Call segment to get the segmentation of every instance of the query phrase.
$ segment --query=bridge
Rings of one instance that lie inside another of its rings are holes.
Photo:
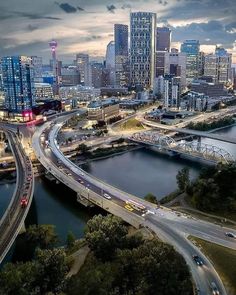
[[[118,189],[94,177],[77,166],[62,154],[57,144],[57,135],[64,122],[70,118],[65,116],[64,118],[56,119],[53,124],[47,123],[40,127],[35,133],[33,137],[32,146],[38,159],[45,168],[57,179],[69,187],[77,193],[77,200],[86,206],[94,204],[119,217],[136,227],[147,227],[153,230],[160,238],[174,246],[184,257],[192,272],[193,277],[202,294],[209,294],[209,282],[215,281],[219,287],[221,294],[227,294],[221,281],[210,262],[186,237],[192,235],[236,250],[235,243],[227,239],[224,234],[224,229],[216,225],[208,223],[203,221],[179,217],[174,212],[163,207],[157,208],[152,204]],[[195,252],[204,259],[207,267],[200,273],[191,258]],[[136,209],[129,211],[126,207],[127,201],[136,202],[145,209],[141,211]],[[46,148],[42,139],[42,135],[48,139],[50,147]],[[105,195],[110,197],[108,200]]]
[[[166,125],[154,122],[144,119],[140,119],[140,120],[143,124],[154,128],[166,130],[178,133],[180,133],[194,136],[207,138],[211,139],[225,142],[229,143],[236,144],[236,138],[225,136],[216,133],[212,133],[212,131],[207,131],[209,132],[195,130],[184,128],[177,128],[173,126]]]
[[[227,163],[234,162],[233,156],[226,150],[209,144],[205,144],[200,141],[190,141],[192,142],[184,141],[175,141],[172,137],[161,134],[155,131],[146,131],[142,132],[138,132],[129,137],[129,140],[138,143],[154,146],[158,148],[159,150],[164,151],[171,152],[175,154],[179,154],[185,156],[190,156],[194,158],[202,159],[211,162],[216,163],[220,162],[221,163]]]
[[[24,222],[28,212],[33,197],[34,187],[34,180],[32,166],[31,161],[25,153],[17,137],[14,132],[7,129],[2,128],[7,137],[11,149],[15,159],[17,175],[16,183],[16,187],[12,197],[9,205],[5,212],[0,221],[0,264],[10,249],[21,229],[24,228]],[[24,199],[24,203],[21,203],[23,197]]]

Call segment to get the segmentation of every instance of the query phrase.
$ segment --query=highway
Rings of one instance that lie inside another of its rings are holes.
[[[129,223],[137,227],[142,226],[147,226],[153,230],[165,240],[172,244],[185,258],[192,272],[194,280],[200,290],[200,294],[210,294],[209,285],[211,281],[215,281],[222,294],[226,294],[223,284],[214,269],[212,265],[194,245],[187,240],[187,236],[192,235],[236,250],[236,242],[224,235],[226,231],[230,231],[236,234],[236,231],[218,226],[204,221],[194,219],[170,210],[166,208],[157,208],[152,204],[124,192],[107,184],[85,172],[65,157],[59,149],[55,140],[60,129],[67,117],[56,119],[55,123],[46,123],[36,131],[33,137],[32,146],[38,158],[45,168],[49,170],[54,176],[86,199],[108,211],[122,218]],[[145,213],[134,210],[131,212],[124,208],[128,199],[138,202],[147,208]],[[200,268],[193,262],[192,257],[196,252],[202,257],[205,263],[204,267]],[[49,141],[49,146],[47,149],[41,138],[42,132]],[[104,194],[108,194],[111,198],[111,200],[104,199]]]
[[[0,221],[0,263],[1,263],[11,247],[20,231],[24,225],[24,222],[28,212],[33,197],[34,187],[34,180],[32,166],[30,159],[26,155],[17,137],[14,132],[9,130],[2,127],[7,136],[13,155],[15,159],[17,174],[16,188],[13,195],[10,203],[3,216]]]

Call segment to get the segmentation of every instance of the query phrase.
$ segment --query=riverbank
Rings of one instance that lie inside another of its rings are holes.
[[[230,116],[223,118],[213,121],[209,122],[205,121],[196,123],[192,122],[189,123],[186,127],[189,129],[201,131],[208,131],[212,132],[228,127],[236,124],[234,115]]]
[[[77,157],[71,157],[71,160],[76,163],[76,164],[81,165],[93,162],[94,161],[110,158],[111,157],[120,155],[143,148],[142,146],[132,145],[127,145],[125,146],[118,147],[112,148],[113,147],[103,148],[99,148],[99,152],[94,151],[92,156],[88,154],[87,159],[83,160],[76,160]]]

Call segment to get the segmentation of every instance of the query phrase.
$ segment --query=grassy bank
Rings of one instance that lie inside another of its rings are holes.
[[[203,252],[211,261],[215,267],[216,270],[220,276],[228,292],[227,294],[230,295],[235,295],[236,293],[236,251],[228,248],[211,243],[198,238],[192,237],[192,235],[189,239],[195,244],[200,247]]]
[[[120,123],[119,129],[124,130],[143,130],[144,128],[140,122],[136,119],[135,118],[131,118],[125,122],[121,124]]]

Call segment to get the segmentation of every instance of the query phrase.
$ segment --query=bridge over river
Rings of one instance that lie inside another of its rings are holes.
[[[211,163],[229,163],[234,161],[233,156],[229,152],[224,149],[209,144],[205,144],[200,141],[175,141],[172,137],[164,135],[164,136],[159,133],[155,131],[146,131],[142,132],[138,132],[129,137],[129,140],[138,143],[157,147],[160,151],[164,151],[169,153],[173,155],[181,155],[190,157],[210,162]]]

